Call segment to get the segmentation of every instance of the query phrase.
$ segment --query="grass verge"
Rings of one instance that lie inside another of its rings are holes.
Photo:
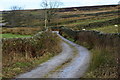
[[[49,72],[49,73],[44,76],[45,78],[49,77],[49,75],[57,71],[61,71],[59,70],[62,69],[66,66],[68,66],[71,62],[73,58],[70,58],[67,60],[59,66],[57,66],[54,70]],[[72,45],[66,41],[63,42],[67,43],[73,50],[73,57],[76,57],[78,53],[78,50]]]
[[[118,58],[119,47],[118,49],[119,45],[119,34],[106,34],[93,31],[80,31],[75,34],[77,35],[73,35],[75,32],[71,30],[65,29],[67,30],[63,29],[65,30],[61,30],[60,33],[62,35],[68,39],[73,41],[80,45],[84,46],[90,50],[92,54],[91,55],[92,59],[90,63],[90,66],[87,72],[83,78],[118,78],[119,74],[118,76],[118,64],[119,56]]]
[[[54,56],[56,56],[50,53],[46,53],[46,54],[38,58],[32,58],[24,59],[24,56],[23,59],[17,60],[16,63],[13,64],[13,65],[5,67],[4,69],[3,67],[3,74],[6,74],[2,76],[4,77],[2,78],[14,78],[16,75],[24,73],[33,69],[37,66],[50,59]],[[15,57],[18,58],[20,57]]]
[[[60,38],[55,34],[53,34],[50,32],[44,32],[42,33],[37,35],[29,38],[14,38],[2,39],[3,43],[2,42],[3,46],[2,45],[3,52],[2,50],[3,55],[2,58],[3,62],[2,66],[3,64],[2,70],[3,70],[2,72],[3,78],[13,78],[18,75],[22,73],[26,72],[32,69],[38,65],[46,61],[52,57],[58,54],[61,50],[60,42],[61,42]]]

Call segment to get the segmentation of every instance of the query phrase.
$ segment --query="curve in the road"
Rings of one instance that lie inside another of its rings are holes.
[[[22,74],[16,77],[19,78],[81,78],[79,77],[83,76],[89,65],[90,58],[90,54],[88,50],[85,48],[70,41],[66,39],[58,34],[61,38],[63,40],[62,45],[63,50],[60,54],[56,56],[44,63],[39,65],[36,69],[32,70],[29,72]]]

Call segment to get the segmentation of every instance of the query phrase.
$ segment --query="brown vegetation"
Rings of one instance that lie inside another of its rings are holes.
[[[41,34],[37,34],[37,36],[34,36],[30,38],[18,38],[6,39],[2,39],[3,44],[2,48],[3,50],[2,55],[3,53],[3,77],[10,78],[22,72],[26,72],[24,71],[28,70],[36,64],[36,61],[40,61],[42,62],[46,60],[49,59],[50,56],[53,56],[57,54],[61,51],[60,41],[59,37],[55,34],[53,34],[50,32],[45,32]],[[46,56],[45,58],[43,57]],[[46,58],[47,56],[47,59]]]
[[[116,5],[107,5],[109,6],[105,5],[107,6],[96,6],[98,7],[94,6],[90,7],[91,6],[86,7],[82,7],[70,8],[65,8],[65,9],[63,8],[59,9],[56,14],[58,15],[57,17],[53,18],[50,22],[50,26],[55,26],[59,25],[57,26],[65,25],[69,28],[70,27],[79,29],[80,26],[82,26],[77,24],[83,22],[87,23],[92,20],[93,20],[93,18],[97,20],[98,20],[111,17],[115,17],[119,15],[118,6]],[[23,16],[18,19],[22,19],[22,21],[18,21],[18,23],[18,24],[16,22],[13,23],[16,23],[16,26],[11,26],[11,24],[6,24],[5,28],[6,27],[10,26],[13,27],[33,27],[37,26],[35,27],[42,26],[43,28],[44,24],[44,10],[42,9],[40,10],[30,10],[32,11],[28,10],[29,11],[25,10],[17,11],[23,14],[20,15]],[[6,20],[4,19],[5,15],[9,13],[10,12],[5,11],[7,12],[3,12],[3,18],[5,21],[3,22],[7,22],[7,19],[11,19],[8,17]],[[21,25],[17,25],[19,24],[21,24]]]
[[[77,43],[86,47],[91,51],[92,55],[92,57],[89,69],[85,76],[83,77],[92,78],[118,78],[118,73],[117,68],[118,70],[118,66],[119,62],[118,64],[119,56],[118,58],[119,53],[117,52],[119,52],[120,34],[106,34],[95,31],[73,31],[68,29],[68,30],[63,29],[63,30],[60,31],[60,34],[69,39]]]
[[[88,48],[92,53],[92,59],[89,70],[85,77],[90,78],[114,78],[118,77],[117,69],[118,67],[118,62],[119,56],[118,58],[120,35],[118,34],[104,34],[99,32],[91,31],[75,31],[68,29],[64,29],[54,27],[52,26],[59,26],[64,25],[75,30],[80,30],[84,28],[103,27],[103,26],[114,25],[119,24],[118,11],[119,13],[117,6],[103,6],[99,7],[94,6],[96,7],[70,8],[60,10],[57,12],[59,16],[59,17],[52,20],[50,24],[53,28],[52,30],[60,30],[60,34],[65,37],[75,42]],[[46,60],[57,53],[60,52],[60,42],[59,38],[55,35],[50,33],[44,33],[42,34],[37,34],[37,36],[34,36],[30,38],[26,38],[6,39],[2,39],[3,43],[3,77],[7,77],[11,78],[17,74],[24,72],[26,69],[29,70],[28,67],[33,67],[35,63],[42,62]],[[43,30],[44,22],[44,15],[39,13],[43,13],[43,10],[19,10],[17,13],[22,15],[16,17],[13,22],[14,23],[16,23],[12,26],[10,23],[5,25],[4,27],[8,27],[3,29],[2,33],[10,33],[17,34],[32,35],[37,33],[38,32]],[[3,12],[4,21],[2,22],[7,22],[8,18],[12,24],[11,19],[9,18],[14,18],[11,16],[6,17],[7,15],[4,14],[9,14],[9,12]],[[15,27],[17,28],[8,28],[9,27]],[[45,58],[47,55],[47,59]],[[6,20],[5,21],[5,16],[6,18]],[[14,22],[15,20],[17,23]],[[42,27],[37,27],[40,26]]]
[[[16,27],[12,28],[2,28],[2,34],[7,33],[17,34],[26,35],[32,35],[38,33],[38,32],[43,30],[43,28],[41,27]]]

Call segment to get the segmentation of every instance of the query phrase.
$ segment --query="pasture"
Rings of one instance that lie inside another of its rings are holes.
[[[22,38],[27,37],[31,37],[31,35],[24,35],[12,34],[0,34],[0,38]]]
[[[101,32],[106,33],[119,33],[119,25],[115,26],[116,25],[112,25],[110,26],[106,26],[98,28],[92,28],[87,30],[90,30],[101,31]]]
[[[92,10],[91,9],[93,8],[82,10],[84,9],[75,8],[77,9],[71,8],[69,9],[65,8],[67,9],[62,9],[62,8],[56,13],[57,17],[56,16],[51,19],[53,20],[49,23],[48,27],[49,26],[55,27],[64,26],[68,28],[71,28],[75,30],[81,30],[83,28],[99,27],[103,27],[117,24],[118,23],[119,25],[119,22],[115,21],[115,22],[112,21],[112,23],[110,22],[111,20],[116,19],[118,19],[119,12],[118,7],[120,6],[111,6],[109,7],[102,7]],[[31,28],[30,27],[34,28],[37,27],[44,28],[44,25],[43,10],[38,10],[40,9],[36,10],[20,11],[21,15],[22,13],[24,17],[25,15],[27,20],[23,20],[19,23],[24,23],[20,25],[18,25],[18,27],[25,26],[23,27],[27,27]],[[95,25],[97,25],[98,24],[105,24],[103,25],[94,26]],[[10,24],[6,24],[9,26],[10,26]],[[3,12],[3,16],[5,15]],[[91,25],[92,25],[92,26],[88,26]],[[5,13],[7,13],[6,11]],[[110,24],[107,24],[108,23]],[[17,27],[17,24],[16,25]]]
[[[119,27],[120,23],[119,22],[120,18],[118,16],[120,15],[119,10],[119,6],[108,6],[110,7],[103,6],[105,7],[101,7],[95,8],[97,7],[91,8],[93,7],[85,8],[87,7],[81,8],[67,8],[63,9],[63,8],[59,9],[56,14],[58,15],[57,17],[53,17],[51,22],[46,26],[51,27],[58,27],[63,26],[63,29],[60,29],[60,31],[61,35],[72,41],[85,47],[89,49],[92,54],[91,53],[92,59],[90,65],[90,66],[87,72],[84,76],[86,78],[117,78],[117,68],[118,52],[116,52],[120,50],[118,49],[119,39]],[[23,17],[19,17],[20,21],[16,22],[14,22],[14,27],[12,24],[8,23],[3,27],[2,28],[2,32],[0,32],[0,38],[9,38],[7,39],[2,39],[3,43],[3,77],[8,78],[14,77],[15,76],[21,73],[28,71],[33,68],[39,64],[44,62],[61,52],[61,48],[60,43],[61,45],[61,40],[57,35],[53,34],[50,32],[44,32],[45,27],[44,26],[44,20],[43,15],[44,17],[43,10],[26,10],[18,11],[18,14],[20,11],[21,16],[25,16]],[[5,15],[9,13],[7,11],[3,13],[3,20]],[[41,31],[43,31],[43,33],[36,36],[34,36],[36,34]],[[28,38],[26,39],[22,37],[30,37]],[[33,36],[34,37],[32,39],[31,36]],[[110,34],[110,33],[114,33],[115,34]],[[4,22],[8,22],[6,21],[4,20]],[[90,31],[92,30],[96,30],[94,31]],[[117,37],[116,39],[116,35],[118,35]],[[9,15],[8,18],[9,20]],[[114,26],[117,25],[119,26]]]

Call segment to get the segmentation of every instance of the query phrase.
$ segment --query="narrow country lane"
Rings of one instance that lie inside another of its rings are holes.
[[[32,70],[29,72],[22,74],[16,77],[19,78],[81,78],[79,77],[83,76],[87,69],[89,65],[90,58],[90,54],[88,50],[85,48],[70,41],[64,38],[56,32],[60,37],[63,41],[61,45],[62,45],[62,47],[63,51],[60,54],[56,56],[44,63],[39,65],[38,67],[33,70]]]

